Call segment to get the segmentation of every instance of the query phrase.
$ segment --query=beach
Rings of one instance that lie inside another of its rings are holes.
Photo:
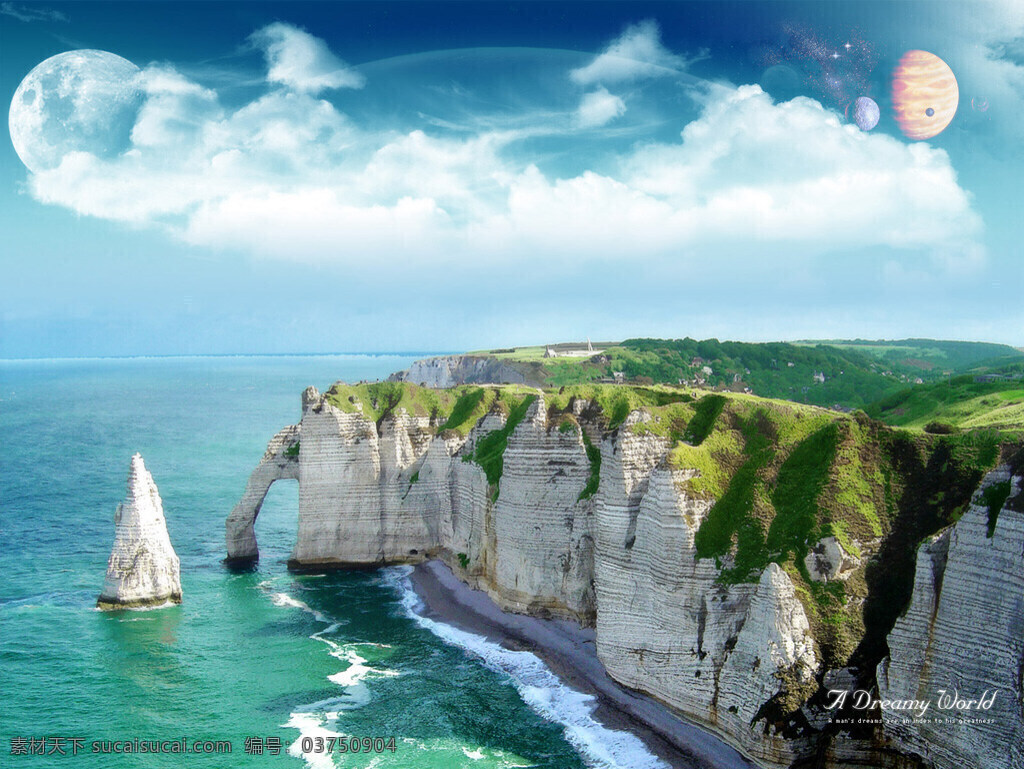
[[[607,728],[631,732],[640,738],[653,753],[676,769],[749,769],[757,766],[714,734],[674,716],[666,706],[652,698],[627,689],[611,679],[597,657],[594,630],[566,620],[544,619],[504,612],[484,593],[461,582],[443,562],[434,560],[416,565],[410,576],[413,587],[423,604],[420,610],[425,617],[484,637],[509,649],[534,652],[568,686],[598,700],[592,716]]]

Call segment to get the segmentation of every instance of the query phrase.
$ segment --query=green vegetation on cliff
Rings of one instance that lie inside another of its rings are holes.
[[[911,387],[919,387],[957,374],[1018,373],[1024,369],[1024,353],[1006,345],[914,339],[895,341],[834,340],[791,343],[753,343],[688,339],[632,339],[617,343],[597,343],[591,356],[544,358],[544,346],[476,353],[500,358],[519,370],[529,382],[554,387],[591,384],[617,376],[632,385],[680,384],[735,391],[823,406],[863,407]],[[564,353],[570,345],[561,345],[556,352]]]
[[[929,432],[939,432],[936,426],[943,425],[956,429],[989,428],[1024,431],[1024,380],[976,381],[974,376],[967,375],[898,392],[865,407],[865,411],[871,416],[893,425],[924,429]]]
[[[1011,492],[1011,484],[1009,480],[1004,482],[992,485],[985,489],[983,493],[983,498],[989,513],[987,534],[990,539],[994,534],[999,514],[1000,513]]]
[[[477,387],[467,387],[458,397],[445,423],[438,428],[439,433],[449,430],[455,431],[464,437],[488,411],[493,404],[495,397],[494,390]]]
[[[721,575],[724,582],[740,582],[755,579],[772,559],[783,564],[791,554],[806,555],[806,543],[816,522],[813,515],[822,472],[830,466],[837,420],[841,417],[822,411],[746,397],[707,396],[697,404],[719,397],[709,409],[699,410],[696,416],[698,437],[703,436],[700,447],[678,446],[671,456],[672,465],[680,469],[696,469],[701,475],[687,482],[688,492],[716,500],[694,538],[699,558],[715,558],[720,565],[731,559]],[[718,417],[708,426],[702,418],[713,407]],[[711,478],[702,477],[710,470]]]
[[[582,437],[590,467],[590,471],[587,482],[583,489],[578,496],[579,501],[591,498],[597,491],[599,487],[601,460],[601,453],[599,449],[593,445],[586,432],[582,432]]]
[[[960,518],[985,472],[995,465],[1004,446],[1021,433],[968,428],[983,406],[988,414],[1017,401],[1021,394],[1009,382],[975,382],[972,376],[916,388],[910,395],[885,399],[871,413],[903,419],[913,429],[938,413],[955,422],[945,434],[886,426],[863,412],[847,413],[749,394],[666,385],[574,384],[544,391],[548,426],[568,435],[579,432],[591,471],[577,498],[584,501],[598,493],[602,457],[591,436],[623,429],[662,440],[681,491],[710,504],[694,535],[697,558],[715,560],[722,585],[755,582],[769,563],[777,563],[790,576],[829,667],[862,664],[870,668],[887,653],[886,636],[910,599],[918,544]],[[465,437],[488,413],[503,412],[505,425],[478,437],[463,459],[480,465],[496,500],[509,439],[537,398],[536,390],[522,385],[463,386],[442,392],[399,382],[332,386],[326,400],[345,412],[360,412],[379,424],[400,409],[429,420],[434,433]],[[831,536],[845,552],[842,580],[822,572],[814,556]],[[1021,505],[1021,500],[1008,500],[1009,484],[996,484],[982,494],[993,530],[1001,508]]]
[[[687,425],[685,433],[685,440],[695,446],[701,445],[710,433],[715,421],[723,409],[726,399],[720,395],[710,395],[698,400],[694,415]]]
[[[574,400],[587,401],[591,406],[592,416],[600,420],[608,430],[618,428],[631,412],[642,409],[656,409],[670,404],[691,402],[691,396],[679,388],[630,386],[626,387],[608,384],[566,385],[554,391],[544,393],[550,411],[565,411]]]
[[[530,406],[536,399],[536,394],[530,394],[525,396],[514,405],[509,412],[505,424],[502,428],[489,432],[478,440],[471,458],[484,470],[487,480],[493,491],[493,499],[497,500],[498,492],[498,485],[502,476],[504,464],[503,460],[509,437],[516,427],[524,418]]]
[[[327,401],[340,410],[347,413],[361,412],[365,417],[379,424],[385,418],[401,409],[413,416],[426,416],[436,420],[449,414],[458,397],[458,390],[439,390],[421,387],[409,383],[387,382],[362,383],[353,385],[337,382],[325,393]]]
[[[789,574],[806,609],[814,633],[829,664],[844,665],[856,651],[860,659],[879,660],[886,635],[909,600],[913,582],[916,547],[924,539],[960,517],[984,472],[997,463],[1000,442],[1009,437],[990,430],[941,436],[895,430],[861,415],[851,415],[745,395],[707,395],[688,407],[692,417],[680,434],[700,442],[677,441],[669,456],[670,466],[694,475],[682,483],[688,494],[714,501],[694,536],[698,558],[713,558],[721,569],[719,580],[726,584],[755,581],[768,563],[777,562]],[[844,580],[824,580],[808,568],[808,556],[825,537],[834,537],[848,555],[851,570]]]

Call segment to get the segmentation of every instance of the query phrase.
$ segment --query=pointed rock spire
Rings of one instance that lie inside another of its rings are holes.
[[[96,605],[102,609],[117,609],[138,608],[171,602],[180,604],[182,597],[179,560],[170,542],[160,496],[157,487],[140,454],[132,456],[125,501],[118,505],[115,515],[115,540],[108,564],[104,587]]]

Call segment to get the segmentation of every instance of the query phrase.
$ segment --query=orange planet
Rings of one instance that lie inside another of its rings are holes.
[[[903,55],[893,73],[891,85],[892,101],[896,120],[903,134],[911,139],[920,140],[932,138],[944,130],[952,120],[958,107],[959,93],[957,81],[950,67],[938,56],[923,50],[910,50]]]

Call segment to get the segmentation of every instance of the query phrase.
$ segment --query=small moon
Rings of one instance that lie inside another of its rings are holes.
[[[853,113],[854,121],[861,130],[866,131],[870,131],[878,124],[880,117],[880,110],[878,105],[874,100],[869,97],[861,96],[855,100]]]
[[[799,94],[801,86],[801,79],[798,73],[792,68],[784,64],[776,64],[766,69],[762,74],[759,83],[765,91],[769,93],[777,102],[786,101]]]
[[[896,120],[902,132],[910,139],[921,140],[932,138],[942,132],[952,120],[957,110],[959,99],[958,83],[950,67],[938,56],[923,50],[910,50],[902,56],[893,74],[891,83],[892,99]]]
[[[138,84],[139,68],[130,61],[106,51],[83,49],[62,53],[47,59],[35,67],[23,80],[14,94],[9,113],[9,127],[13,145],[23,163],[34,173],[56,168],[66,154],[76,151],[88,152],[100,157],[113,157],[128,147],[131,131],[141,105],[143,96]]]

